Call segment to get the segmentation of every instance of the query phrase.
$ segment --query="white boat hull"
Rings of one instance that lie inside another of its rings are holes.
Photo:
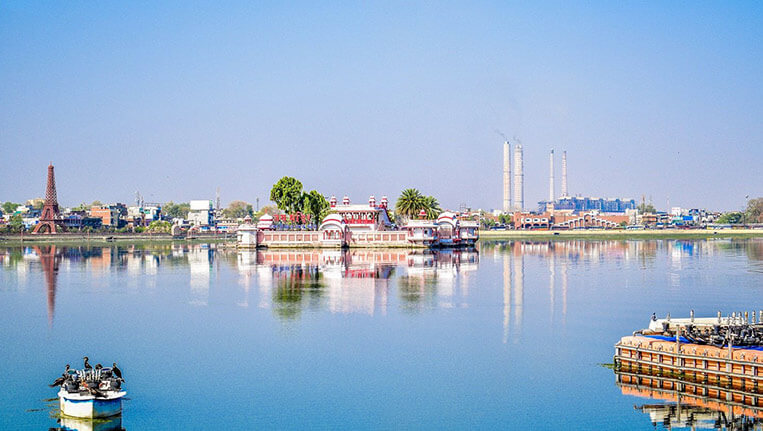
[[[62,389],[59,393],[60,410],[63,415],[76,418],[105,418],[115,416],[121,414],[122,408],[122,397],[127,393],[123,391],[109,394],[108,398],[97,398],[91,395],[70,394]]]

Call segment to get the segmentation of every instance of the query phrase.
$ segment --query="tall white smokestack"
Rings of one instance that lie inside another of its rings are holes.
[[[561,191],[561,197],[568,197],[567,178],[567,160],[566,151],[563,151],[562,160],[562,168]]]
[[[523,176],[523,152],[521,144],[516,144],[514,151],[514,196],[515,208],[521,212],[524,208],[524,199]]]
[[[510,211],[511,207],[511,201],[510,178],[511,173],[510,160],[510,145],[508,141],[505,141],[503,147],[503,210],[505,213]]]
[[[555,197],[554,194],[555,190],[555,186],[554,181],[555,183],[554,170],[554,151],[552,148],[550,152],[549,165],[550,174],[549,179],[549,196],[548,201],[553,202]]]

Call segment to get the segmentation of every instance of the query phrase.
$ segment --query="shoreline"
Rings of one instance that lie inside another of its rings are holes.
[[[119,234],[109,233],[87,234],[75,233],[77,234],[62,233],[64,234],[43,234],[39,235],[25,234],[6,234],[0,235],[0,246],[12,246],[58,244],[84,244],[105,245],[147,243],[223,243],[231,242],[235,243],[236,239],[235,235],[200,234],[189,238],[176,238],[169,234]]]
[[[590,229],[592,230],[564,230],[556,231],[520,230],[490,231],[480,230],[480,240],[523,239],[681,239],[726,238],[763,238],[763,229],[725,229],[703,230],[661,229],[631,231],[623,230]]]
[[[520,230],[480,231],[480,240],[486,241],[497,240],[544,240],[589,239],[593,240],[608,239],[622,240],[674,239],[746,238],[763,238],[763,229],[729,229],[707,230],[640,230],[638,231],[594,229],[590,230],[554,231]],[[12,234],[0,235],[0,246],[12,246],[58,244],[83,244],[106,245],[144,243],[215,243],[235,245],[236,235],[199,234],[189,238],[177,238],[167,234],[111,234],[107,233],[91,234],[53,234],[52,235]],[[350,248],[367,248],[355,246]]]

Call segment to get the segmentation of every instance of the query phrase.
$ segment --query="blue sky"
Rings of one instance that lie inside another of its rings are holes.
[[[746,195],[763,196],[763,6],[758,2],[431,2],[377,2],[86,2],[0,2],[0,199],[17,201],[44,195],[45,169],[51,159],[56,167],[59,201],[70,205],[94,200],[132,202],[137,189],[150,201],[212,199],[218,186],[223,200],[267,201],[270,187],[283,175],[296,176],[310,189],[365,202],[369,195],[396,197],[403,188],[414,187],[438,197],[443,206],[501,207],[502,139],[495,130],[520,138],[525,148],[525,195],[530,207],[548,195],[548,150],[568,151],[570,193],[596,196],[652,198],[657,207],[676,206],[741,209]]]

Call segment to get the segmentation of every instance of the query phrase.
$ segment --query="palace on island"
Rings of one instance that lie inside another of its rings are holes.
[[[425,212],[420,213],[419,218],[410,220],[402,226],[395,225],[388,211],[388,200],[385,195],[378,203],[374,196],[370,196],[367,204],[352,204],[346,195],[339,204],[333,195],[329,201],[330,212],[315,230],[282,231],[277,229],[273,216],[265,214],[254,224],[250,218],[245,219],[243,224],[237,228],[237,245],[242,248],[271,247],[447,247],[474,246],[479,237],[479,222],[475,220],[465,220],[455,213],[446,211],[440,214],[436,220],[427,220]]]

